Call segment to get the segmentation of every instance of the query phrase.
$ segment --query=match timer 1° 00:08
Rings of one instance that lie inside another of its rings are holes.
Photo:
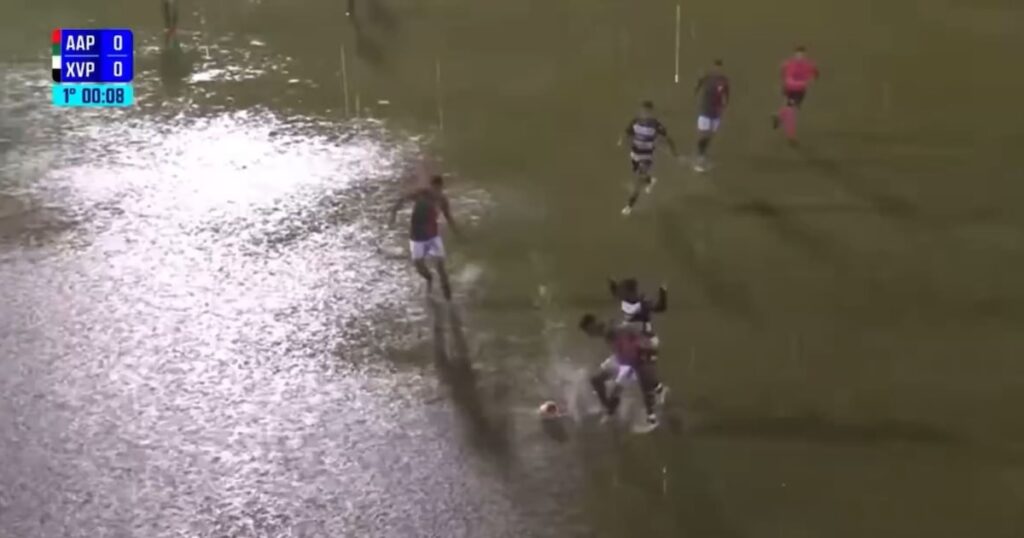
[[[129,84],[57,84],[52,87],[52,101],[54,105],[66,107],[118,107],[129,106],[133,104],[134,96],[133,86]]]

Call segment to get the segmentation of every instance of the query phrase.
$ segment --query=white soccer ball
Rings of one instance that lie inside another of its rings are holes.
[[[548,400],[544,402],[539,406],[537,411],[538,415],[544,418],[550,418],[558,416],[560,414],[560,410],[557,404],[553,401]]]

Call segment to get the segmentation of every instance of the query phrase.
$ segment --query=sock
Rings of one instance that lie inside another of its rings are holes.
[[[601,404],[610,415],[613,411],[611,410],[612,405],[606,390],[605,379],[602,375],[596,375],[591,378],[590,382]]]
[[[707,151],[707,149],[710,143],[710,138],[705,137],[698,140],[698,156],[704,157]]]
[[[649,417],[653,417],[655,414],[655,391],[644,391],[643,396],[643,403],[648,416]]]
[[[780,116],[784,129],[785,134],[788,139],[796,139],[796,113],[794,108],[787,106],[782,109]]]
[[[613,415],[615,414],[620,403],[621,399],[618,395],[613,395],[609,397],[609,404],[606,409],[609,415]]]

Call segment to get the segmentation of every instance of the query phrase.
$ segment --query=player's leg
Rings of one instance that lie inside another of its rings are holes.
[[[627,382],[635,378],[636,374],[633,368],[621,362],[614,356],[606,360],[602,367],[607,370],[612,383],[609,397],[610,407],[609,416],[614,415],[620,405],[622,392]]]
[[[797,111],[800,107],[805,97],[805,90],[788,88],[784,90],[785,102],[777,114],[773,119],[773,126],[778,127],[780,124],[783,128],[785,136],[791,141],[795,141],[796,137]]]
[[[653,393],[659,405],[664,403],[668,393],[668,388],[661,382],[657,375],[656,365],[658,358],[658,350],[660,346],[660,339],[656,334],[650,333],[649,341],[653,349],[649,354],[646,366],[650,371],[653,382]]]
[[[618,394],[614,392],[609,394],[607,384],[609,380],[613,379],[616,374],[615,365],[615,358],[611,357],[603,362],[598,371],[590,379],[590,383],[602,406],[608,416],[613,416],[618,408],[619,402]]]
[[[640,179],[646,194],[650,194],[657,180],[652,174],[653,164],[653,158],[652,160],[647,161],[643,168],[643,173]]]
[[[168,40],[172,38],[176,31],[178,23],[178,9],[177,0],[161,0],[165,31],[165,39]]]
[[[435,267],[438,273],[443,294],[446,300],[451,300],[451,289],[449,276],[446,267],[444,245],[439,235],[431,240],[431,246],[428,255],[435,260]]]
[[[703,115],[698,118],[697,126],[698,130],[697,155],[697,160],[694,167],[696,171],[702,171],[706,170],[707,152],[713,136],[719,125],[720,120],[717,118],[711,118]]]
[[[649,430],[658,426],[658,419],[655,411],[656,393],[657,388],[660,384],[657,379],[653,363],[646,361],[636,366],[635,370],[646,413],[646,420],[645,429]]]
[[[631,160],[634,179],[632,191],[626,205],[622,211],[622,215],[629,215],[636,203],[642,191],[651,183],[650,170],[652,162],[651,156],[633,155]]]
[[[721,120],[717,118],[709,118],[702,115],[697,121],[697,130],[699,135],[697,138],[697,157],[704,158],[708,157],[708,148],[711,147],[711,141],[717,131]]]
[[[655,389],[658,383],[654,370],[653,364],[648,361],[643,361],[634,368],[633,370],[643,397],[644,408],[650,418],[654,413],[655,396]]]
[[[649,330],[645,334],[648,338],[652,350],[649,354],[649,358],[652,362],[657,361],[657,356],[658,350],[660,346],[660,338],[654,333]]]
[[[786,136],[791,142],[795,142],[797,135],[797,113],[801,106],[805,96],[805,90],[794,90],[787,93],[787,101],[787,117],[783,119],[783,125]]]
[[[410,241],[410,250],[413,263],[416,270],[427,283],[428,295],[432,289],[433,278],[426,264],[426,258],[428,250],[428,241]]]
[[[784,87],[782,91],[783,100],[782,104],[776,112],[772,116],[772,125],[773,129],[778,129],[781,123],[784,114],[786,110],[790,105],[790,102],[788,92]]]

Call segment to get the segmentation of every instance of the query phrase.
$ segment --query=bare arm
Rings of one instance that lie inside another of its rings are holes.
[[[400,196],[394,203],[389,212],[389,224],[393,224],[397,213],[405,203],[410,201],[424,188],[428,185],[432,172],[435,168],[434,162],[424,155],[417,158],[410,168],[406,169],[404,174],[405,182],[412,185],[412,190]]]
[[[658,300],[649,308],[653,312],[664,312],[667,308],[667,289],[663,286],[658,289]]]
[[[658,121],[657,127],[657,131],[658,135],[664,139],[670,150],[673,156],[677,156],[678,154],[674,141],[668,133],[666,127]]]
[[[622,146],[627,137],[632,136],[633,132],[633,122],[627,125],[625,129],[621,132],[617,144],[618,146]]]
[[[449,201],[447,196],[441,195],[438,203],[447,223],[448,223],[452,230],[457,236],[462,237],[461,229],[457,225],[451,214]]]
[[[612,278],[608,278],[609,291],[616,300],[620,299],[618,291],[618,285],[616,281]]]
[[[675,144],[673,139],[667,133],[664,136],[665,141],[671,152],[672,156],[678,156],[678,152]]]
[[[403,175],[405,183],[412,185],[412,190],[401,195],[394,203],[390,209],[389,214],[389,225],[393,224],[397,213],[404,204],[412,200],[416,194],[428,184],[429,180],[429,168],[430,164],[426,157],[420,157],[408,168],[406,168]]]
[[[411,194],[405,194],[398,198],[395,202],[390,209],[389,214],[388,221],[389,225],[393,224],[395,220],[397,212],[400,210],[403,205],[411,199]]]

